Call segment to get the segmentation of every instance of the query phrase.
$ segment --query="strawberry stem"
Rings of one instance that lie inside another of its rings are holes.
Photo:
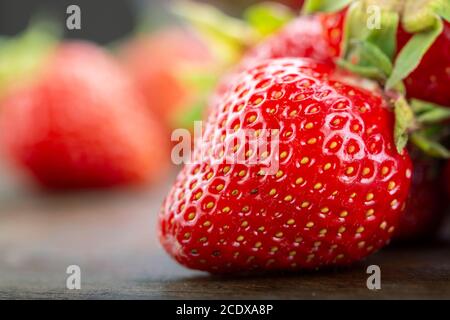
[[[417,125],[415,118],[414,113],[411,108],[408,104],[404,97],[400,96],[394,103],[395,122],[394,131],[394,139],[397,150],[400,153],[402,153],[408,142],[409,135],[412,131],[416,129]]]

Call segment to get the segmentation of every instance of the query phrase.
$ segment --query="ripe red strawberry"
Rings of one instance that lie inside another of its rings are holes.
[[[194,151],[196,162],[185,166],[165,201],[160,214],[160,241],[170,255],[186,267],[214,272],[228,272],[255,269],[293,269],[350,264],[379,249],[389,241],[399,221],[409,189],[411,165],[407,152],[397,153],[393,140],[393,116],[379,95],[333,79],[332,67],[304,59],[274,59],[258,64],[235,77],[234,87],[223,94],[217,105],[212,107],[203,135],[203,144],[197,145]],[[279,151],[271,147],[268,153],[260,152],[267,144],[262,129],[272,129],[273,136],[280,138]],[[251,138],[236,144],[237,134],[252,131]],[[268,162],[280,165],[271,174],[267,167]],[[246,161],[232,161],[234,155]]]
[[[395,234],[395,238],[399,240],[412,240],[435,235],[443,218],[446,208],[446,195],[442,186],[442,181],[441,176],[442,168],[440,160],[427,157],[420,155],[416,151],[411,154],[414,166],[410,193],[407,200],[405,212],[402,218],[398,229]]]
[[[303,16],[296,19],[290,23],[277,33],[264,41],[259,45],[249,51],[243,58],[243,64],[246,65],[255,61],[260,61],[264,59],[290,57],[302,57],[311,58],[323,62],[332,63],[334,58],[340,55],[340,44],[342,37],[342,31],[344,19],[344,12],[335,14],[319,14],[311,16]]]
[[[140,95],[135,90],[131,81],[126,74],[110,56],[99,48],[87,43],[75,42],[60,45],[52,54],[32,83],[11,92],[2,100],[1,135],[3,146],[18,166],[27,171],[43,186],[51,188],[71,188],[108,187],[118,185],[139,183],[156,178],[163,169],[167,152],[161,130],[146,109]]]
[[[407,92],[413,97],[432,102],[446,106],[450,106],[450,90],[448,90],[448,85],[450,81],[450,23],[445,21],[443,31],[422,59],[419,66],[413,71],[405,81]],[[400,29],[398,33],[398,45],[401,49],[406,43],[410,39],[411,35]]]
[[[206,68],[213,60],[211,53],[205,44],[194,34],[182,29],[166,29],[151,35],[141,35],[126,43],[122,49],[121,58],[126,68],[132,76],[138,88],[144,96],[146,103],[164,122],[170,130],[174,127],[176,118],[182,113],[188,112],[187,108],[194,103],[195,95],[194,89],[189,87],[182,79],[183,73],[194,68]]]

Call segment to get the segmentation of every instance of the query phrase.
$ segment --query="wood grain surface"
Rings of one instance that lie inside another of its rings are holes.
[[[367,298],[371,299],[408,298],[450,298],[450,241],[449,232],[444,232],[440,240],[425,244],[404,246],[391,246],[361,262],[349,268],[316,272],[265,274],[248,277],[217,277],[183,268],[167,256],[159,245],[156,236],[156,216],[161,202],[169,186],[169,181],[151,189],[52,195],[21,190],[2,179],[0,183],[0,299],[31,298],[36,299],[266,299]],[[80,266],[82,274],[81,290],[66,290],[66,267],[74,264]],[[379,265],[381,269],[381,290],[371,291],[366,288],[366,267],[373,264]],[[450,230],[448,226],[443,230]]]

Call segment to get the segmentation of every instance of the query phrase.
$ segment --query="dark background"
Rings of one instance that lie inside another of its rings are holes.
[[[69,38],[80,38],[93,40],[102,43],[106,43],[120,38],[131,32],[134,28],[137,20],[135,6],[139,5],[139,1],[116,0],[112,1],[106,0],[43,0],[36,1],[22,0],[0,0],[0,34],[5,35],[13,35],[25,29],[31,17],[36,17],[44,14],[54,19],[64,27],[65,36]],[[66,9],[71,4],[79,5],[81,9],[81,21],[82,25],[81,30],[70,30],[65,29]]]
[[[45,12],[45,17],[50,17],[60,23],[66,38],[78,38],[92,40],[99,43],[104,44],[121,39],[138,29],[153,29],[174,19],[170,16],[168,8],[173,1],[167,0],[33,0],[0,0],[0,35],[14,35],[26,28],[31,18],[42,16]],[[237,15],[246,7],[252,3],[258,2],[258,0],[238,0],[218,1],[210,0],[205,2],[211,2],[230,14]],[[81,30],[69,30],[65,29],[66,12],[67,6],[77,4],[81,9]],[[285,2],[296,2],[288,0]]]

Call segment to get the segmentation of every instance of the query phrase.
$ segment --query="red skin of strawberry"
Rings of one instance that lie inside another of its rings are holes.
[[[419,66],[411,73],[405,81],[407,91],[412,97],[432,102],[446,106],[450,106],[450,92],[449,88],[450,78],[450,22],[444,22],[444,29],[428,51],[422,59]],[[398,36],[399,48],[402,48],[410,38],[412,36],[399,29]]]
[[[311,58],[321,62],[332,63],[334,58],[340,55],[340,44],[342,37],[342,31],[344,19],[344,13],[336,14],[319,14],[311,16],[303,16],[296,19],[290,23],[279,32],[265,40],[265,41],[248,52],[243,59],[243,64],[246,65],[255,61],[260,61],[264,59],[291,57],[302,57]]]
[[[395,239],[404,241],[418,239],[435,236],[446,211],[446,194],[442,185],[442,179],[441,174],[442,170],[441,161],[437,159],[430,158],[418,155],[416,151],[410,153],[413,160],[413,173],[410,193],[407,200],[405,212],[402,218],[398,229],[395,234]]]
[[[302,0],[282,0],[278,2],[280,2],[285,5],[293,9],[300,10],[302,8],[304,1]]]
[[[222,92],[226,92],[233,83],[235,75],[240,71],[247,69],[263,60],[276,58],[297,57],[310,58],[320,62],[332,64],[335,57],[340,54],[340,44],[345,12],[337,14],[318,14],[311,16],[301,16],[290,23],[277,33],[268,38],[245,54],[238,66],[231,72],[223,77],[212,97],[212,104],[216,104],[214,101],[222,99]]]
[[[22,88],[13,90],[3,99],[1,105],[2,113],[0,130],[3,147],[15,163],[22,169],[29,172],[41,186],[54,189],[106,187],[143,183],[157,178],[164,169],[165,157],[168,153],[168,148],[164,143],[163,133],[157,122],[149,113],[140,95],[134,88],[132,82],[114,59],[101,49],[91,44],[79,42],[61,44],[48,60],[41,73],[29,84]]]
[[[208,153],[202,158],[199,144],[193,152],[197,162],[184,167],[164,203],[159,216],[160,240],[166,251],[180,263],[190,268],[220,273],[259,270],[291,270],[350,264],[376,251],[388,242],[399,222],[408,192],[411,174],[411,163],[406,149],[401,156],[395,149],[392,135],[394,119],[392,114],[379,95],[332,79],[332,67],[304,59],[275,59],[256,65],[235,77],[234,87],[222,95],[223,99],[213,106],[204,130],[203,150],[219,150],[227,145],[225,155],[246,154],[250,144],[248,140],[236,149],[232,148],[235,135],[227,129],[279,129],[280,145],[279,152],[271,152],[267,157],[273,161],[279,160],[279,169],[272,174],[263,174],[264,164],[237,163],[220,157],[220,152],[214,156]]]
[[[171,128],[173,120],[193,98],[191,88],[181,81],[180,70],[184,67],[204,67],[212,62],[212,56],[206,45],[191,32],[181,29],[165,29],[154,34],[138,36],[123,46],[121,54],[121,59],[125,67],[131,75],[139,89],[145,98],[146,104],[154,112]]]

